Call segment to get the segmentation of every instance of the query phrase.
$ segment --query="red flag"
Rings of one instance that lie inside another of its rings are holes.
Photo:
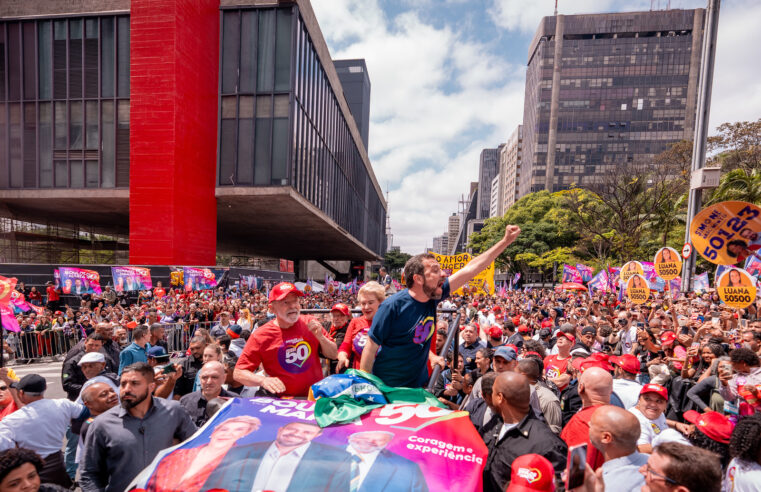
[[[17,278],[7,278],[0,275],[0,305],[8,306],[11,296],[12,291],[14,290],[17,282]]]

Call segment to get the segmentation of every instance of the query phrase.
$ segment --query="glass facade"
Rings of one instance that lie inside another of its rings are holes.
[[[596,176],[626,162],[648,162],[675,141],[692,138],[688,99],[691,69],[691,61],[693,46],[692,11],[679,11],[684,18],[669,30],[663,30],[663,20],[656,18],[662,14],[653,11],[651,24],[659,24],[657,31],[645,22],[638,26],[629,22],[621,32],[589,32],[589,27],[603,24],[590,22],[591,16],[565,16],[560,59],[556,59],[556,42],[554,22],[539,41],[530,57],[527,71],[524,118],[524,160],[528,168],[520,185],[521,195],[545,189],[551,116],[554,109],[557,119],[552,190],[566,189],[573,184],[582,185],[591,184]],[[561,68],[557,98],[553,101],[553,69],[558,62]]]
[[[220,105],[218,186],[291,186],[341,227],[375,253],[383,254],[385,211],[382,200],[373,183],[330,83],[297,6],[283,8],[262,8],[223,10],[221,26]]]
[[[129,186],[129,16],[102,16],[62,18],[49,20],[0,22],[0,188],[121,188]]]

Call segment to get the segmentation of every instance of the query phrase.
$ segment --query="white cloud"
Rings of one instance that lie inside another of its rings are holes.
[[[409,252],[419,252],[446,229],[447,217],[457,209],[459,198],[468,191],[470,182],[476,179],[480,151],[505,141],[522,119],[526,67],[511,65],[506,54],[488,41],[474,39],[479,26],[470,24],[472,19],[453,18],[435,25],[426,14],[432,9],[442,9],[439,0],[428,0],[411,3],[408,10],[395,16],[383,10],[383,2],[378,0],[311,0],[319,22],[334,58],[365,58],[372,85],[371,102],[370,157],[381,188],[390,187],[389,210],[395,244]],[[761,117],[761,64],[756,63],[755,51],[761,44],[761,31],[754,25],[761,16],[761,3],[755,0],[725,0],[722,6],[711,116],[711,129],[723,121],[754,120]],[[519,37],[528,45],[542,16],[552,15],[555,0],[488,0],[488,13],[496,26]],[[565,14],[617,11],[649,10],[650,0],[560,0],[559,11]],[[706,0],[672,0],[672,8],[705,7]]]
[[[522,120],[525,67],[511,65],[490,46],[472,39],[455,22],[440,28],[426,21],[419,9],[410,10],[392,18],[386,16],[376,0],[314,0],[313,5],[333,58],[365,58],[372,86],[371,95],[370,157],[379,183],[390,188],[389,210],[395,243],[407,251],[420,251],[446,228],[446,217],[457,210],[459,196],[468,192],[468,183],[476,179],[480,149],[503,143]]]

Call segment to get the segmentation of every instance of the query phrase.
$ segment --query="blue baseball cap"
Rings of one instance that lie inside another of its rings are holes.
[[[168,357],[168,355],[165,350],[162,346],[151,346],[146,352],[147,357],[152,358],[157,358]]]
[[[512,348],[505,346],[501,346],[496,349],[494,353],[494,357],[500,357],[508,362],[517,360],[517,354]]]

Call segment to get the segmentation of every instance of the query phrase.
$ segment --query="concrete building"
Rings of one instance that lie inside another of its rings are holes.
[[[704,27],[705,9],[578,15],[559,15],[542,19],[528,51],[523,128],[523,158],[519,191],[520,196],[543,189],[560,190],[575,184],[583,185],[593,183],[595,176],[628,162],[648,162],[675,141],[692,138],[694,124],[700,59]]]
[[[129,263],[148,265],[214,265],[216,253],[280,258],[365,261],[379,258],[385,252],[385,202],[368,157],[364,138],[354,117],[309,0],[56,0],[12,0],[0,2],[0,107],[0,216],[33,224],[79,224],[106,233],[128,235]],[[14,231],[7,251],[23,242],[40,240]]]
[[[498,173],[492,181],[491,188],[490,207],[489,218],[500,216],[502,207],[502,194],[503,188],[501,184],[502,178],[502,174]],[[503,146],[501,145],[498,150],[502,150]]]
[[[501,206],[499,215],[503,215],[519,198],[519,187],[521,178],[522,142],[522,135],[523,125],[518,125],[506,144],[500,147],[499,159],[500,173],[502,185]]]
[[[344,95],[357,125],[366,150],[368,148],[370,113],[370,104],[371,84],[366,64],[364,59],[350,59],[346,60],[333,60],[339,79],[343,88]]]
[[[448,232],[439,236],[433,238],[433,243],[432,249],[434,253],[441,254],[449,254],[449,250],[448,245],[449,244],[448,237],[449,239]]]
[[[447,247],[451,253],[448,254],[454,254],[454,248],[456,248],[457,242],[457,237],[460,230],[461,219],[459,215],[455,213],[451,213],[453,214],[448,218],[448,226],[447,230],[448,240]]]
[[[491,185],[492,181],[498,172],[497,149],[483,149],[480,155],[479,164],[478,187],[478,193],[479,201],[477,209],[477,214],[476,218],[481,219],[489,218],[491,191]]]

